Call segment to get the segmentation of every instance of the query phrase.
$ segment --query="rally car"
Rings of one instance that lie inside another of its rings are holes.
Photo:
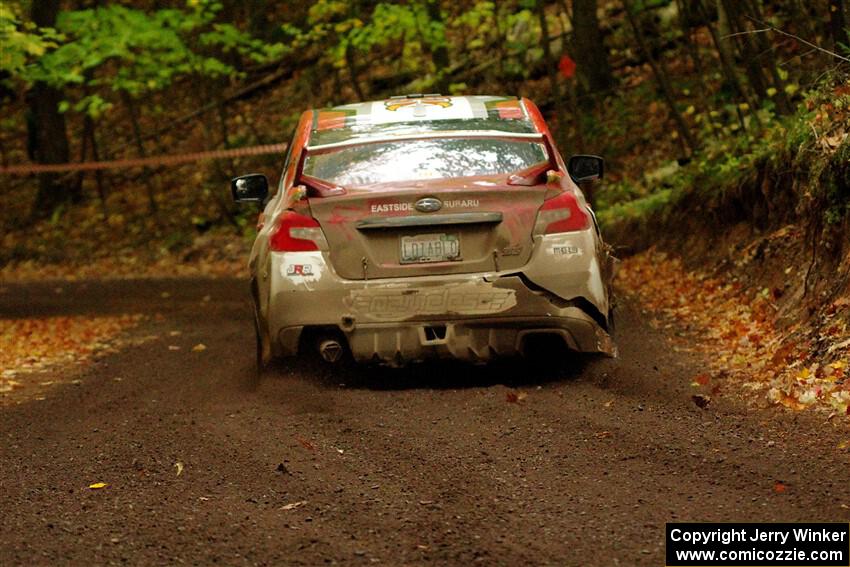
[[[577,184],[603,177],[603,161],[595,156],[575,155],[565,164],[538,108],[525,97],[409,95],[303,112],[289,145],[278,189],[270,194],[267,178],[256,173],[232,179],[231,190],[235,201],[259,203],[263,207],[259,230],[249,261],[259,368],[275,357],[294,356],[311,348],[331,363],[350,355],[355,360],[397,366],[430,358],[453,358],[477,362],[526,353],[542,342],[575,351],[613,355],[611,283],[614,261],[602,239],[594,215]]]

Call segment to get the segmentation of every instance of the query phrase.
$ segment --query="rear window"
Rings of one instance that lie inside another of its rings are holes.
[[[331,152],[307,156],[302,173],[342,186],[360,186],[380,183],[466,177],[485,175],[510,174],[548,160],[545,147],[542,143],[491,139],[449,139],[448,138],[377,143],[341,148]]]

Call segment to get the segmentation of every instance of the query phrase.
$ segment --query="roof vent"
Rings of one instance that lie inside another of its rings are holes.
[[[443,95],[436,93],[428,93],[424,94],[420,93],[413,93],[409,94],[391,96],[390,100],[403,99],[415,99],[431,97],[439,97]]]

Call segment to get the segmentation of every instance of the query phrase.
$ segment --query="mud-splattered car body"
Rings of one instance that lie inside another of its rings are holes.
[[[265,204],[250,260],[251,281],[260,364],[275,356],[295,355],[303,348],[317,348],[327,360],[336,360],[346,349],[357,360],[396,365],[439,356],[483,362],[495,357],[522,354],[536,338],[556,339],[573,351],[612,354],[610,283],[614,267],[593,215],[575,181],[601,177],[601,160],[592,156],[575,156],[566,166],[537,107],[527,99],[499,97],[445,97],[426,94],[304,112],[292,140],[277,193],[268,200],[264,176],[251,175],[233,179],[232,190],[236,201],[257,201]]]

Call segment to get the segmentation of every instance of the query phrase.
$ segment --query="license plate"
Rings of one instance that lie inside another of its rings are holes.
[[[453,234],[437,233],[413,236],[406,236],[401,238],[401,263],[422,263],[451,261],[456,259],[460,256],[458,236]]]

